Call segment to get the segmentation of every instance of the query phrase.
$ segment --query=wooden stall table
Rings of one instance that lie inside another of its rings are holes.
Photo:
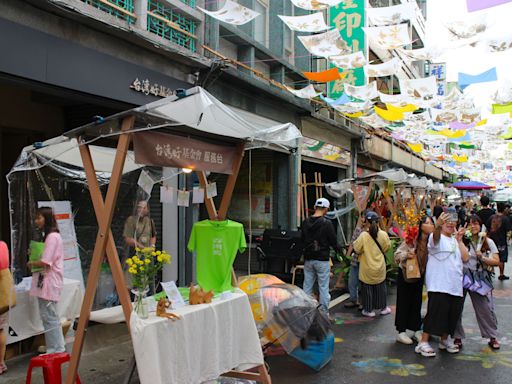
[[[244,370],[264,366],[263,353],[247,295],[238,289],[228,299],[214,299],[211,304],[189,305],[172,312],[181,316],[181,320],[173,321],[158,317],[153,313],[145,320],[140,319],[135,313],[131,315],[130,325],[137,367],[141,383],[162,384],[192,384],[213,380],[234,369]],[[231,372],[232,376],[244,376],[242,372]],[[251,380],[262,380],[255,377]]]

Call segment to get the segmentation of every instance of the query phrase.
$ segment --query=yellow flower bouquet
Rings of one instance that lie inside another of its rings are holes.
[[[159,272],[163,267],[164,264],[169,264],[171,260],[171,256],[165,251],[158,251],[154,248],[142,248],[144,249],[135,248],[136,254],[126,260],[128,271],[132,277],[132,284],[133,288],[132,292],[136,295],[135,310],[141,318],[147,318],[147,310],[144,306],[144,298],[149,290],[150,285],[154,282]]]

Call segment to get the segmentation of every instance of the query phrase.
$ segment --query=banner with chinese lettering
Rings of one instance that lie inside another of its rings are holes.
[[[365,26],[365,6],[366,0],[347,0],[330,9],[329,14],[329,24],[337,29],[342,37],[354,53],[360,51],[366,52],[365,43],[365,35],[362,28]],[[339,98],[342,94],[344,90],[344,84],[347,83],[353,85],[364,85],[366,81],[363,68],[353,68],[347,70],[347,75],[345,78],[329,83],[328,94],[329,98]]]
[[[437,88],[437,95],[442,96],[446,96],[446,86],[447,88],[446,79],[446,63],[432,63],[428,65],[427,76],[435,76],[436,80]]]
[[[217,173],[231,174],[233,171],[233,166],[236,155],[236,147],[212,144],[198,140],[188,138],[159,132],[146,132],[134,134],[134,141],[135,163],[147,165],[167,167],[187,168],[199,171],[209,171]]]

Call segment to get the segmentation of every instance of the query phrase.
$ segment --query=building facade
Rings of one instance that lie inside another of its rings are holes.
[[[232,218],[248,224],[249,216],[255,233],[266,228],[294,229],[299,225],[298,186],[301,180],[312,181],[315,173],[321,173],[323,183],[357,175],[358,170],[376,171],[395,166],[439,180],[444,176],[439,169],[429,166],[419,157],[386,137],[373,135],[323,104],[299,99],[286,90],[285,85],[298,88],[308,84],[302,72],[326,69],[326,60],[312,57],[289,28],[278,18],[279,14],[300,16],[309,13],[293,6],[289,0],[240,0],[239,3],[261,13],[254,21],[238,27],[219,22],[198,11],[197,6],[216,11],[223,1],[213,0],[5,0],[0,3],[0,46],[5,54],[0,61],[0,98],[3,111],[0,117],[1,180],[0,185],[0,233],[2,239],[9,239],[9,221],[6,176],[23,147],[59,135],[68,130],[92,121],[97,116],[105,116],[170,95],[178,89],[200,85],[255,125],[267,126],[290,121],[300,128],[305,139],[298,151],[284,151],[278,148],[255,149],[246,154],[231,213]],[[190,216],[183,209],[164,205],[153,210],[165,242],[159,244],[179,257],[167,276],[187,283],[193,276],[193,262],[185,247],[187,234],[193,221],[205,215],[198,207]],[[421,42],[424,37],[424,19],[421,12],[411,26],[414,40]],[[384,62],[395,53],[379,51],[370,45],[370,58]],[[176,187],[193,186],[196,179],[180,177],[170,183]],[[409,77],[420,77],[420,71],[415,66],[401,69]],[[398,82],[390,79],[378,86],[392,91]],[[371,6],[393,5],[401,1],[369,1]],[[249,195],[247,181],[251,171],[252,189]],[[221,189],[224,181],[220,176],[216,181]],[[325,156],[326,148],[335,155]],[[158,204],[158,191],[153,200]]]

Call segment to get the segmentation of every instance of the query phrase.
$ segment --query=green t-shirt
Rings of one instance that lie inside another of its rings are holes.
[[[204,220],[194,224],[188,244],[188,248],[190,252],[196,252],[196,257],[197,279],[199,285],[206,291],[213,290],[217,292],[223,292],[232,288],[231,281],[231,272],[232,266],[238,251],[244,252],[246,248],[246,243],[243,224],[229,220],[223,221],[216,221]]]

